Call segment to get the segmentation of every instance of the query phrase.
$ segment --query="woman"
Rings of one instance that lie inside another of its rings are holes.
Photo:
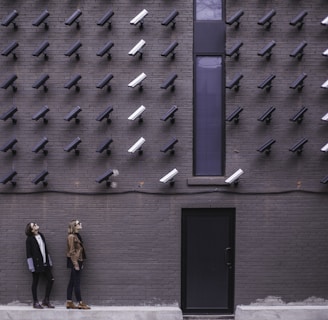
[[[66,309],[91,309],[88,305],[82,302],[80,283],[81,272],[83,268],[83,263],[86,258],[85,250],[84,250],[82,238],[79,232],[82,228],[81,222],[77,220],[72,220],[69,224],[68,230],[67,245],[67,267],[71,269],[70,280],[67,289],[67,296]],[[73,289],[78,302],[77,306],[72,302]]]
[[[27,235],[26,244],[26,251],[28,268],[32,273],[33,280],[32,281],[32,285],[33,307],[37,309],[43,309],[43,307],[54,308],[54,306],[50,304],[50,295],[54,280],[51,270],[52,262],[49,254],[47,248],[45,238],[42,233],[39,232],[39,227],[36,223],[28,223],[25,229],[25,234]],[[41,306],[37,296],[37,289],[41,273],[45,276],[46,280],[46,287],[45,296]]]

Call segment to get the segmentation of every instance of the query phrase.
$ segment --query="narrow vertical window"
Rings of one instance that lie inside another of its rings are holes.
[[[222,0],[196,0],[196,20],[222,20]]]
[[[194,175],[199,176],[218,176],[223,175],[224,138],[223,133],[224,122],[223,115],[223,98],[222,56],[196,56],[195,75],[195,83],[194,134]]]

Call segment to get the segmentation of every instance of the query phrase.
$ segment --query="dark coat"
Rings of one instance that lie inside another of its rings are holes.
[[[39,233],[45,245],[46,259],[46,266],[44,264],[42,254],[38,243],[34,236],[28,236],[26,240],[26,253],[28,266],[30,271],[34,272],[43,272],[45,271],[45,267],[47,266],[52,266],[52,263],[50,257],[48,253],[46,242],[44,237],[42,233]]]

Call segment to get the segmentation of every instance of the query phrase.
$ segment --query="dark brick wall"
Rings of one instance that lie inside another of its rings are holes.
[[[68,221],[77,217],[84,225],[83,233],[88,255],[88,262],[84,271],[82,288],[85,301],[93,304],[114,305],[168,304],[180,302],[181,209],[188,207],[236,207],[235,304],[246,304],[269,295],[281,296],[285,301],[302,300],[312,296],[327,298],[328,284],[325,276],[327,244],[326,228],[327,187],[319,182],[327,173],[327,156],[319,150],[326,143],[327,125],[320,119],[327,111],[325,103],[327,92],[319,87],[326,79],[326,59],[320,53],[326,49],[326,28],[319,23],[326,15],[327,6],[324,0],[309,4],[304,1],[227,2],[227,18],[239,9],[245,10],[239,29],[227,26],[227,49],[238,40],[244,41],[239,60],[226,58],[226,77],[229,81],[237,71],[244,75],[238,92],[226,90],[226,113],[230,114],[238,105],[244,108],[238,125],[226,123],[226,176],[241,168],[245,171],[238,186],[224,186],[221,179],[196,185],[192,178],[192,7],[189,1],[118,1],[42,2],[2,1],[0,8],[1,18],[15,9],[20,12],[17,21],[18,29],[1,27],[0,49],[13,40],[18,41],[17,60],[0,56],[1,82],[11,73],[17,73],[17,92],[0,89],[1,113],[13,105],[17,106],[17,124],[13,125],[8,121],[0,123],[0,145],[15,135],[18,139],[16,156],[2,152],[0,173],[4,174],[14,168],[17,172],[17,186],[1,185],[1,202],[2,249],[0,303],[31,301],[30,276],[26,266],[24,229],[27,222],[37,220],[46,236],[54,262],[55,281],[53,300],[64,302],[68,275],[65,265],[66,228]],[[117,168],[120,172],[117,189],[110,189],[94,180],[108,168]],[[278,11],[269,32],[257,24],[258,19],[272,8]],[[300,31],[289,25],[289,20],[302,9],[309,10],[303,27]],[[111,156],[95,153],[97,146],[106,136],[114,139]],[[161,90],[160,86],[170,71],[178,74],[175,92]],[[49,12],[49,31],[32,26],[32,22],[46,8]],[[128,52],[141,38],[147,41],[142,60],[128,56]],[[179,41],[175,61],[159,56],[163,49],[173,40]],[[158,180],[175,166],[179,171],[174,187],[162,185]],[[142,31],[128,23],[144,7],[149,11]],[[258,56],[256,52],[272,39],[277,42],[270,61]],[[82,140],[79,157],[64,151],[63,147],[78,135]],[[31,120],[33,114],[45,104],[49,106],[48,125]],[[131,155],[126,151],[141,135],[146,139],[143,155]],[[174,9],[180,10],[175,30],[162,26],[161,21]],[[32,52],[44,40],[49,40],[48,61],[32,56]],[[290,51],[303,39],[308,42],[302,61],[289,57]],[[65,52],[75,40],[81,40],[80,61],[64,56]],[[108,104],[114,107],[111,124],[97,122],[95,118]],[[79,30],[65,25],[64,21],[78,8],[82,9]],[[143,71],[147,74],[143,92],[128,87],[128,83]],[[108,9],[113,9],[112,29],[101,28],[95,24]],[[82,76],[80,92],[63,88],[67,80],[79,72]],[[173,136],[178,138],[175,155],[162,154],[159,148]],[[112,60],[95,56],[98,49],[109,40],[113,41]],[[292,90],[288,86],[302,71],[308,74],[303,91]],[[81,106],[80,124],[63,121],[64,116],[76,105]],[[179,106],[174,125],[159,120],[172,104]],[[34,154],[31,148],[44,136],[48,137],[48,155]],[[277,140],[270,155],[261,154],[255,150],[270,136]],[[33,83],[43,73],[49,73],[48,92],[31,88]],[[142,104],[146,107],[143,124],[128,121],[127,117]],[[111,92],[97,89],[96,85],[108,72],[114,75]],[[287,149],[302,136],[309,139],[301,155],[291,153]],[[277,74],[270,92],[258,89],[257,85],[271,72]],[[36,174],[45,168],[49,171],[47,187],[30,183]],[[303,105],[309,108],[301,125],[293,123],[288,119]],[[277,108],[269,125],[259,122],[257,118],[270,106]]]

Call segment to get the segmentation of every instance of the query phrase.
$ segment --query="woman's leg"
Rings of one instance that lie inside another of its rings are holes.
[[[67,289],[67,300],[72,301],[73,290],[74,286],[74,268],[71,268],[70,280],[69,281]]]
[[[78,302],[82,301],[80,285],[80,280],[81,270],[78,271],[74,269],[74,290],[75,296]]]
[[[42,304],[43,306],[47,306],[49,308],[54,308],[54,306],[50,304],[50,296],[54,280],[50,267],[46,267],[45,272],[46,282],[46,286],[45,297]]]
[[[32,275],[33,279],[32,284],[32,289],[31,287],[32,291],[33,301],[34,303],[38,302],[37,291],[38,284],[39,280],[39,273],[35,272],[33,272]]]

